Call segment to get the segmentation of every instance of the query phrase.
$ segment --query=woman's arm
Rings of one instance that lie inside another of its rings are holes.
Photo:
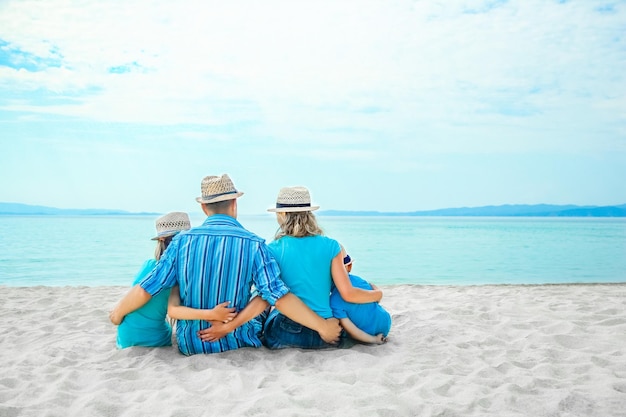
[[[219,304],[212,309],[198,309],[182,306],[180,303],[180,292],[178,286],[174,286],[171,290],[168,302],[168,314],[171,318],[179,320],[197,320],[214,321],[227,322],[233,320],[237,315],[234,308],[229,308],[227,307],[230,302],[226,302]]]
[[[358,341],[370,344],[382,344],[386,342],[386,338],[384,337],[382,333],[375,336],[369,334],[365,332],[360,329],[348,318],[340,319],[340,324],[349,335],[354,339]]]
[[[380,289],[368,290],[354,287],[350,281],[348,274],[343,264],[343,259],[340,252],[332,261],[331,268],[332,279],[343,300],[347,302],[359,304],[373,302],[379,302],[382,298],[382,292]]]

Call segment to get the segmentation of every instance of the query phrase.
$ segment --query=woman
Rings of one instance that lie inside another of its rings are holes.
[[[339,243],[323,234],[312,211],[317,210],[320,206],[312,206],[309,191],[304,187],[285,187],[280,190],[275,207],[267,210],[276,213],[279,226],[274,242],[267,245],[280,267],[282,279],[292,292],[297,296],[310,308],[324,319],[333,317],[329,299],[331,290],[334,285],[345,301],[353,303],[379,302],[382,297],[382,291],[378,289],[367,290],[353,287],[344,266]],[[275,309],[269,315],[264,328],[266,346],[275,349],[288,347],[311,348],[323,348],[332,346],[323,341],[318,333],[291,320]]]

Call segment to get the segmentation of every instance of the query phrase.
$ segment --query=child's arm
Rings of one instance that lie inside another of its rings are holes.
[[[181,320],[200,320],[226,322],[233,320],[236,316],[235,308],[228,308],[229,301],[219,304],[212,309],[198,309],[186,307],[180,305],[180,294],[178,286],[174,286],[171,290],[168,302],[168,314],[171,318]]]
[[[370,344],[382,344],[386,342],[386,338],[384,337],[382,333],[375,336],[373,336],[365,332],[360,329],[348,318],[343,318],[339,320],[341,325],[352,338],[358,341]]]
[[[259,296],[255,296],[248,304],[232,321],[221,323],[212,323],[211,328],[201,330],[197,333],[203,342],[213,342],[218,340],[234,330],[238,327],[258,316],[270,305]]]

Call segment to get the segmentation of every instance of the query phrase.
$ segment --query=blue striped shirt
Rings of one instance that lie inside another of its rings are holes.
[[[217,214],[208,217],[202,225],[180,233],[173,239],[154,270],[139,285],[153,296],[164,289],[179,285],[181,298],[181,305],[200,309],[210,309],[223,302],[230,301],[230,305],[240,312],[249,302],[253,285],[260,296],[272,305],[289,291],[281,279],[278,265],[271,255],[263,239],[248,231],[235,219],[226,215]],[[179,320],[176,327],[176,333],[179,350],[186,355],[201,353],[215,353],[245,347],[260,347],[260,324],[252,320],[216,342],[202,342],[197,335],[198,331],[209,327],[210,323],[198,320]]]

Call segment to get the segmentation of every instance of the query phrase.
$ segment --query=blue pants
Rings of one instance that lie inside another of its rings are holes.
[[[278,310],[273,310],[265,323],[264,330],[264,342],[267,347],[271,349],[291,348],[314,349],[318,349],[334,347],[340,346],[327,343],[321,338],[318,332],[300,324],[279,313]],[[342,331],[342,340],[344,338]]]

